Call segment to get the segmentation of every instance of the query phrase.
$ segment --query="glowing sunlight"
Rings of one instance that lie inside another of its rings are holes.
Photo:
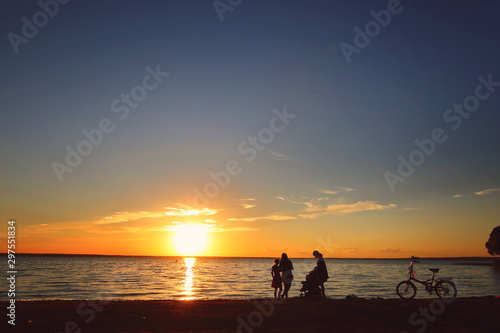
[[[176,249],[179,255],[186,256],[198,255],[202,253],[206,246],[208,241],[207,233],[207,229],[205,226],[197,224],[182,224],[176,227],[176,234],[174,240]]]
[[[194,267],[196,262],[196,258],[184,258],[184,261],[186,269],[185,275],[184,285],[184,289],[182,293],[185,296],[180,299],[183,300],[191,300],[197,298],[194,296],[193,283],[194,276],[193,267]]]

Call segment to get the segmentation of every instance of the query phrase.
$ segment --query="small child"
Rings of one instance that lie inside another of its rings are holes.
[[[274,260],[275,264],[271,270],[271,274],[273,278],[271,288],[275,288],[274,295],[275,298],[281,298],[282,286],[282,279],[280,273],[281,269],[279,266],[280,259],[276,259]],[[279,288],[279,293],[278,291]]]

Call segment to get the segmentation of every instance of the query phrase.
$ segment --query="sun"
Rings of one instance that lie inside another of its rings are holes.
[[[176,233],[174,237],[174,241],[176,249],[179,255],[185,256],[189,256],[198,255],[202,253],[205,248],[208,241],[207,233],[207,229],[205,226],[197,224],[180,224],[176,229]]]

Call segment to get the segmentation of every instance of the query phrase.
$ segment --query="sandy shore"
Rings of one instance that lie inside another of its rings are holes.
[[[399,332],[487,332],[498,332],[500,325],[500,298],[489,297],[459,298],[448,305],[434,298],[423,300],[375,299],[351,299],[291,298],[279,304],[264,299],[253,301],[216,300],[208,301],[59,301],[16,301],[15,329],[7,323],[8,316],[3,315],[0,332],[210,332]],[[1,307],[5,310],[9,303],[2,300]]]

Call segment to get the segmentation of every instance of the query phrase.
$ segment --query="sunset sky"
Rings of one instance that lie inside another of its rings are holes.
[[[8,219],[16,219],[17,252],[140,255],[279,256],[286,251],[290,257],[311,257],[315,248],[328,257],[488,256],[484,245],[492,229],[500,223],[500,51],[498,33],[500,2],[482,0],[471,1],[230,1],[185,1],[71,1],[63,5],[47,0],[49,16],[36,1],[5,0],[0,3],[1,53],[0,100],[0,222],[1,245],[4,253]],[[177,243],[192,241],[187,250]]]

